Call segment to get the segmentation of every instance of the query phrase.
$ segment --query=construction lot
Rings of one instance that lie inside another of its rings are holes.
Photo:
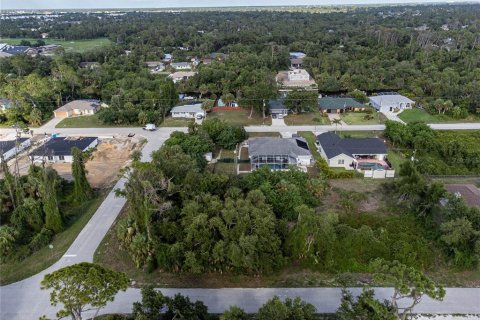
[[[85,166],[87,171],[87,178],[93,188],[107,188],[112,186],[119,177],[120,170],[131,162],[131,156],[134,150],[140,150],[145,139],[141,137],[117,137],[113,138],[100,138],[99,143],[96,147],[91,156],[86,162]],[[61,177],[67,180],[72,180],[71,163],[59,163],[47,164],[52,166],[58,173]],[[20,175],[26,175],[31,162],[27,155],[32,149],[27,152],[22,153],[18,160]],[[9,161],[9,168],[14,172],[14,159]]]

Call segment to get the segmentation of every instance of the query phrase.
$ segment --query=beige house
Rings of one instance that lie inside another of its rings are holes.
[[[175,83],[177,83],[184,80],[187,80],[194,76],[198,72],[186,71],[178,71],[169,75],[168,78],[169,78]]]
[[[100,100],[74,100],[55,110],[54,113],[55,118],[66,118],[74,116],[92,115],[96,113],[101,106]]]
[[[315,81],[305,69],[292,69],[294,70],[281,71],[277,74],[276,79],[277,82],[280,87],[286,89],[303,89],[307,90],[311,89],[312,90],[316,90],[317,86]]]

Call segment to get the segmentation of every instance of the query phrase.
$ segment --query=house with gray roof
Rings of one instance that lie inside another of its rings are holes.
[[[282,118],[288,114],[288,110],[284,104],[283,100],[279,99],[275,100],[270,100],[268,103],[269,111],[273,119],[274,118]]]
[[[369,97],[370,102],[372,106],[380,112],[396,112],[401,111],[407,109],[411,109],[416,102],[412,100],[395,92],[385,92],[383,93],[378,93],[377,95]]]
[[[295,166],[306,172],[306,168],[312,164],[313,159],[307,143],[305,139],[300,137],[286,138],[262,137],[252,138],[247,141],[248,147],[248,152],[252,171],[253,171],[263,166],[268,166],[272,171],[279,170],[287,170],[291,166]]]
[[[188,62],[174,62],[176,63],[171,63],[170,66],[176,70],[187,70],[191,69],[191,64]]]
[[[359,169],[388,169],[389,166],[386,160],[387,154],[387,148],[384,140],[377,138],[340,138],[337,134],[330,132],[326,132],[316,136],[316,142],[318,150],[329,166],[343,168],[348,170]]]
[[[322,97],[318,99],[318,105],[321,112],[328,113],[343,113],[349,111],[361,111],[365,110],[367,106],[361,103],[350,97]]]
[[[74,147],[79,149],[84,152],[94,148],[98,145],[98,137],[52,137],[51,139],[31,152],[29,156],[32,162],[51,162],[49,163],[62,162],[71,163],[73,160],[72,150]]]
[[[199,104],[193,104],[178,106],[172,108],[171,113],[172,117],[175,118],[196,118],[199,114],[205,117],[206,113],[202,108],[202,104],[198,103]]]
[[[2,159],[7,160],[11,158],[25,149],[31,145],[31,142],[29,138],[19,138],[18,141],[16,139],[6,140],[1,140],[0,143],[0,153],[1,155],[0,160],[0,164],[2,160]]]

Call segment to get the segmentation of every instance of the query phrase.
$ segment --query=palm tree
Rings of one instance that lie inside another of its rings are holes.
[[[335,126],[335,133],[336,133],[338,125],[339,124],[341,125],[342,124],[342,120],[340,118],[336,118],[332,120],[332,122]]]

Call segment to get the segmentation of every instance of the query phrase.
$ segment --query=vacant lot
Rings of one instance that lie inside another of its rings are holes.
[[[98,112],[97,114],[90,116],[80,116],[76,117],[66,118],[56,125],[56,128],[99,128],[106,127],[104,128],[113,127],[141,127],[137,124],[128,124],[124,125],[120,124],[119,125],[105,124],[100,120]]]
[[[0,43],[5,43],[13,45],[19,45],[22,40],[30,41],[33,46],[38,40],[43,40],[47,44],[57,44],[62,46],[66,51],[77,52],[81,53],[87,51],[107,45],[111,43],[110,39],[104,38],[93,39],[87,40],[71,40],[45,39],[41,39],[24,38],[20,39],[0,39]]]
[[[96,149],[93,153],[91,158],[86,162],[87,178],[93,188],[103,188],[111,186],[117,180],[121,168],[130,162],[132,152],[140,147],[141,143],[141,138],[124,138],[102,139]],[[56,163],[51,166],[64,178],[68,180],[72,179],[71,168],[71,163]]]
[[[243,126],[256,125],[260,125],[264,124],[267,125],[271,125],[271,119],[268,117],[263,119],[261,114],[254,112],[251,118],[249,118],[250,112],[249,110],[242,110],[236,111],[218,111],[212,112],[207,114],[207,119],[218,118],[227,122],[233,125]]]
[[[160,126],[161,127],[187,127],[195,121],[192,119],[178,118],[166,117],[165,119]]]
[[[323,116],[322,113],[317,110],[318,111],[311,112],[307,112],[295,114],[290,114],[284,118],[285,123],[288,125],[326,125],[330,124],[328,117]]]
[[[467,118],[463,119],[455,119],[447,115],[437,114],[433,115],[422,109],[416,108],[406,110],[399,114],[399,118],[405,122],[410,123],[408,122],[412,122],[419,121],[429,123],[453,123],[474,122],[479,122],[480,118],[470,114]]]
[[[382,114],[378,112],[371,113],[361,112],[347,112],[342,115],[341,118],[347,125],[366,124],[364,125],[373,124],[380,124],[384,122],[384,118]]]

